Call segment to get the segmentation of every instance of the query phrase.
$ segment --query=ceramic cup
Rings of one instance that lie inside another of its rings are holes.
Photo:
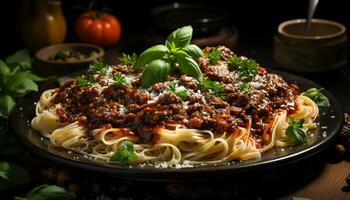
[[[278,31],[274,38],[274,58],[276,62],[280,67],[290,71],[307,72],[322,72],[332,70],[344,66],[347,62],[347,37],[345,25],[333,21],[318,19],[312,19],[311,28],[308,35],[305,34],[305,19],[296,19],[283,22],[278,26]]]

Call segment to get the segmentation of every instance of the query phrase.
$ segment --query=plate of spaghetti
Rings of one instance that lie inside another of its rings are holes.
[[[330,143],[342,126],[342,112],[335,98],[328,92],[309,80],[290,74],[268,70],[252,59],[236,54],[224,46],[200,48],[190,43],[193,28],[186,26],[175,31],[168,37],[164,45],[156,45],[146,50],[138,56],[122,54],[121,64],[113,65],[97,62],[91,65],[89,70],[57,87],[45,88],[41,94],[34,94],[18,102],[11,115],[10,122],[18,138],[39,154],[54,160],[78,167],[100,171],[122,177],[137,179],[148,179],[187,178],[189,174],[201,176],[205,171],[209,176],[224,172],[237,172],[272,166],[299,160],[320,151]]]

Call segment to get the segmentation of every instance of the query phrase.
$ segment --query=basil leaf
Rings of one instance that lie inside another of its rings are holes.
[[[98,200],[113,200],[111,198],[102,194],[102,195],[99,196],[95,199]]]
[[[301,94],[308,97],[311,99],[319,106],[327,107],[331,105],[330,104],[328,98],[323,94],[320,92],[324,89],[322,88],[318,89],[314,88],[311,88],[309,89],[303,93]]]
[[[203,76],[201,71],[196,61],[191,58],[188,54],[183,51],[178,51],[176,55],[176,60],[179,65],[180,71],[184,74],[191,76],[198,79],[202,77]]]
[[[311,199],[303,197],[292,197],[292,200],[311,200]]]
[[[125,141],[121,150],[117,151],[111,156],[110,161],[123,163],[124,164],[128,163],[130,160],[138,158],[137,157],[137,156],[134,149],[134,145],[133,143],[129,141]]]
[[[171,67],[170,63],[160,59],[156,59],[158,60],[154,60],[148,64],[145,68],[142,73],[141,80],[141,86],[145,88],[147,88],[154,84],[155,83],[163,81],[170,73],[171,71]]]
[[[28,76],[28,73],[24,71],[17,71],[8,81],[6,84],[5,89],[7,92],[8,93],[14,97],[23,97],[27,92],[32,91],[38,91],[38,87],[36,83],[31,79],[33,77]]]
[[[204,56],[204,54],[202,50],[197,46],[192,44],[191,44],[187,46],[186,45],[183,49],[182,47],[182,50],[192,57],[195,57],[193,58],[198,59],[200,57]]]
[[[135,69],[140,69],[143,67],[144,67],[152,61],[158,59],[162,59],[168,52],[169,54],[169,50],[166,46],[162,45],[157,45],[152,47],[151,47],[146,50],[142,53],[141,54],[137,60],[134,66]]]
[[[8,66],[12,69],[13,69],[19,65],[22,70],[25,69],[30,69],[32,65],[31,58],[27,49],[23,49],[16,52],[10,56],[6,58],[6,62]]]
[[[30,177],[28,173],[22,168],[14,164],[3,161],[0,161],[0,189],[4,189],[12,187],[17,185],[26,183],[30,182]]]
[[[24,199],[31,200],[66,200],[75,199],[76,197],[77,196],[73,193],[67,191],[63,188],[55,185],[48,185],[44,184],[46,185],[42,185],[35,188],[25,195]],[[24,198],[20,198],[16,197],[18,199],[22,199]]]
[[[15,103],[11,96],[7,95],[3,95],[5,96],[0,96],[0,117],[7,118],[9,114],[13,107],[14,107]]]
[[[298,144],[302,144],[307,143],[307,135],[303,127],[304,120],[301,120],[298,122],[293,118],[291,116],[290,120],[290,124],[286,130],[286,133],[287,137],[294,141]]]
[[[0,61],[0,87],[6,83],[9,78],[11,74],[11,72],[7,65],[1,60]],[[1,89],[0,91],[1,93]]]
[[[193,30],[191,26],[185,26],[183,27],[178,29],[171,33],[168,37],[166,41],[166,45],[169,49],[173,49],[171,47],[171,43],[174,43],[177,48],[182,47],[189,45],[192,38],[192,36]]]
[[[7,138],[8,128],[8,123],[7,119],[3,118],[0,117],[0,149],[1,149],[5,142]]]

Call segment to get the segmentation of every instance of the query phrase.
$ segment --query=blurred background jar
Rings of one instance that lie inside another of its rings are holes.
[[[41,48],[49,45],[62,43],[64,40],[66,35],[67,29],[66,21],[63,15],[61,7],[61,2],[58,0],[22,0],[20,6],[18,20],[19,30],[21,38],[29,50],[29,51],[33,53],[37,50]]]

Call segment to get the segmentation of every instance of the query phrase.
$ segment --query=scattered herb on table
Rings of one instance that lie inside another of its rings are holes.
[[[30,182],[30,177],[28,173],[23,169],[19,166],[8,162],[2,161],[0,161],[0,189],[5,189],[18,185]]]
[[[290,124],[286,130],[286,133],[287,137],[294,141],[298,144],[302,144],[307,143],[307,135],[304,129],[303,130],[304,119],[303,119],[298,122],[295,118],[291,117],[290,118]]]
[[[125,141],[123,144],[122,149],[117,151],[111,156],[110,161],[125,164],[132,160],[137,158],[137,156],[134,149],[134,144],[130,141]]]
[[[137,58],[138,58],[136,53],[133,53],[130,55],[124,53],[123,52],[121,57],[119,57],[119,62],[120,60],[122,64],[129,65],[133,65],[131,66],[135,65],[135,64],[137,60]]]
[[[311,99],[319,106],[327,107],[331,105],[330,104],[328,99],[321,91],[324,89],[322,88],[319,89],[315,88],[311,88],[301,94],[308,97]]]
[[[199,79],[203,76],[201,71],[195,59],[197,59],[203,55],[202,50],[197,46],[189,43],[191,42],[193,30],[191,26],[186,26],[176,30],[169,35],[166,40],[165,45],[156,45],[145,50],[138,58],[134,66],[135,69],[140,69],[144,68],[141,77],[141,86],[148,89],[152,84],[163,81],[171,72],[177,69],[182,73],[193,77]]]

